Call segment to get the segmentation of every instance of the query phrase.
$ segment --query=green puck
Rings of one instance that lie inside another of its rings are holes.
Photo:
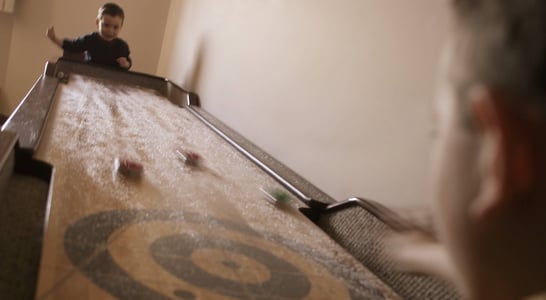
[[[281,190],[274,190],[270,192],[271,196],[277,201],[281,202],[285,202],[289,200],[290,199],[290,195],[286,192]]]

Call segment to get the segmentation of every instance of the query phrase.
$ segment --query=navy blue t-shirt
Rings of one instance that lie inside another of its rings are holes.
[[[75,52],[87,52],[86,61],[93,63],[111,66],[121,68],[116,60],[120,57],[126,57],[132,66],[129,48],[127,43],[121,39],[117,38],[111,41],[106,41],[101,38],[98,32],[94,32],[74,39],[64,39],[62,47],[64,51]]]

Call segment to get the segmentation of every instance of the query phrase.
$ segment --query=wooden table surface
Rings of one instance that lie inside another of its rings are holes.
[[[211,131],[184,108],[176,106],[153,91],[101,79],[72,74],[67,84],[59,84],[45,130],[35,157],[50,163],[55,167],[49,220],[46,229],[36,299],[373,299],[399,299],[394,293],[364,267],[297,211],[300,203],[294,200],[283,206],[274,205],[266,201],[260,188],[283,190],[275,181]],[[141,179],[128,178],[115,171],[114,160],[118,157],[129,157],[143,164],[144,171]],[[198,167],[186,166],[175,154],[176,149],[193,150],[203,158]]]

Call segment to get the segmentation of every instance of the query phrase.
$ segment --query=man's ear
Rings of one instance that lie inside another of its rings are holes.
[[[99,18],[96,19],[96,24],[98,30],[100,20],[99,19]]]
[[[477,129],[481,135],[482,143],[480,159],[480,168],[481,174],[480,192],[471,209],[472,216],[481,219],[504,209],[509,209],[514,205],[518,195],[528,190],[534,181],[533,156],[532,134],[528,131],[524,120],[519,111],[515,109],[507,94],[487,87],[474,87],[470,94],[470,102],[473,118],[477,124]]]

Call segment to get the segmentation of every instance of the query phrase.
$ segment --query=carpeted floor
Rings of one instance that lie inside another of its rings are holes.
[[[3,299],[33,299],[34,295],[40,258],[44,221],[49,187],[49,183],[35,177],[14,174],[9,182],[6,195],[0,209],[0,294]]]

